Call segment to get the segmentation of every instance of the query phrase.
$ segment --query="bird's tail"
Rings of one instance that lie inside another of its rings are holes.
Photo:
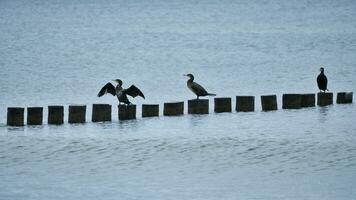
[[[211,96],[216,96],[216,94],[209,93],[206,95]]]

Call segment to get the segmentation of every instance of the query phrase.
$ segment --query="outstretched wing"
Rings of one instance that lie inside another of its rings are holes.
[[[145,99],[145,98],[144,94],[140,91],[141,90],[136,87],[137,86],[131,85],[129,88],[125,89],[125,91],[124,92],[129,95],[133,97],[140,96]]]
[[[114,96],[116,95],[116,91],[114,86],[110,83],[110,82],[106,84],[99,92],[97,96],[100,97],[107,93],[109,93],[113,95]]]

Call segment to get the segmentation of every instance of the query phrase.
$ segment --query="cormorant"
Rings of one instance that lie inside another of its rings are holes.
[[[118,99],[120,105],[122,103],[129,105],[132,103],[128,100],[127,95],[129,95],[133,97],[140,96],[145,99],[144,95],[136,86],[132,85],[128,88],[127,89],[123,89],[122,86],[123,82],[119,79],[112,80],[116,82],[117,82],[117,86],[115,87],[109,82],[100,90],[97,96],[100,97],[107,93],[109,93],[113,95],[114,96],[116,95]]]
[[[202,86],[195,82],[194,81],[194,76],[191,74],[186,74],[184,75],[189,77],[189,80],[187,82],[187,86],[197,97],[198,100],[199,98],[199,96],[216,96],[216,94],[208,93]]]
[[[323,92],[328,91],[327,86],[327,80],[328,82],[327,78],[324,73],[324,69],[322,66],[320,69],[320,73],[317,78],[317,82],[320,92]]]

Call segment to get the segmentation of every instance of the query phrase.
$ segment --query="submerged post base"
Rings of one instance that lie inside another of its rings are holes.
[[[24,108],[16,107],[9,107],[7,110],[7,125],[10,126],[24,126]]]
[[[59,125],[64,123],[64,107],[62,106],[48,106],[48,124],[52,124]]]
[[[42,125],[43,121],[43,108],[41,107],[28,107],[27,110],[27,124],[30,125]]]
[[[171,102],[169,103],[164,103],[164,109],[163,114],[166,116],[172,116],[183,115],[184,111],[184,102]]]
[[[191,99],[193,100],[188,100],[188,114],[208,114],[209,112],[209,100],[207,99]]]
[[[215,113],[230,112],[232,111],[231,98],[229,97],[217,97],[219,98],[214,98],[214,111]]]
[[[270,111],[277,110],[277,96],[275,95],[263,95],[262,97],[261,95],[261,100],[262,110],[265,111]]]
[[[85,123],[86,119],[86,105],[70,105],[69,107],[69,111],[68,122],[71,123]]]
[[[119,120],[125,120],[136,119],[136,105],[131,104],[129,105],[118,105],[118,116]]]
[[[253,112],[255,109],[255,97],[253,96],[236,96],[236,111],[239,112]]]
[[[337,104],[343,104],[352,103],[353,101],[353,92],[340,92],[338,93],[337,94]]]
[[[319,91],[318,96],[317,103],[319,106],[323,106],[332,105],[333,103],[333,93],[328,93],[330,92],[324,93],[320,93]]]
[[[312,94],[302,94],[301,97],[301,107],[315,107],[315,94],[311,93]]]
[[[282,99],[282,108],[285,109],[300,109],[301,107],[301,103],[302,99],[300,94],[283,94]]]
[[[107,104],[93,104],[92,111],[92,122],[100,122],[111,121],[111,105]]]
[[[159,104],[143,104],[142,107],[142,117],[154,117],[159,116]]]

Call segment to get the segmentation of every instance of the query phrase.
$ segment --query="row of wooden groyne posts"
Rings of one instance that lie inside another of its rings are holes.
[[[305,107],[314,107],[316,102],[315,94],[283,94],[282,99],[282,109],[297,109]],[[92,111],[92,122],[100,122],[111,121],[112,115],[112,107],[108,104],[93,104]],[[68,123],[86,123],[86,105],[69,105],[68,116]],[[9,107],[7,111],[7,126],[24,126],[24,108],[20,107]],[[209,99],[194,99],[192,100],[188,100],[188,114],[209,114]],[[236,112],[251,112],[255,111],[255,96],[236,96]],[[48,106],[48,124],[54,124],[59,125],[64,123],[64,106]],[[42,125],[43,121],[43,107],[27,107],[27,125]],[[184,114],[184,102],[171,102],[169,103],[164,103],[163,116],[175,116]],[[132,105],[118,105],[118,116],[119,120],[127,120],[136,118],[136,105],[130,104]],[[231,97],[220,97],[218,98],[214,98],[214,112],[219,113],[232,111]],[[277,95],[265,95],[261,97],[262,111],[270,111],[277,110]],[[142,104],[142,117],[152,117],[159,116],[159,104]],[[326,93],[317,93],[317,106],[325,106],[333,104],[333,93],[328,92]],[[338,92],[336,102],[339,104],[352,103],[353,97],[353,92]]]

